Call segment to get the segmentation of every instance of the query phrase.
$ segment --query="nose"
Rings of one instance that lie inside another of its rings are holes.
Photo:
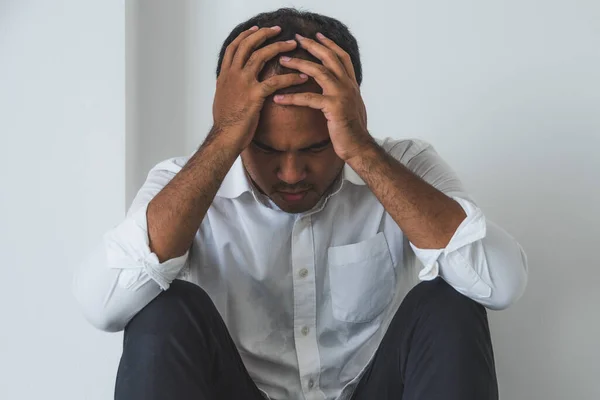
[[[278,179],[290,185],[293,185],[300,182],[306,178],[306,166],[300,157],[294,154],[284,154],[281,159],[277,174]]]

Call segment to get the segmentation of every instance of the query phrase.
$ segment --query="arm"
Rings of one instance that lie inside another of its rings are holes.
[[[462,190],[460,183],[449,168],[433,150],[411,151],[404,162],[399,162],[378,146],[368,132],[366,111],[350,55],[330,39],[317,32],[317,40],[298,37],[301,46],[320,60],[322,65],[300,59],[281,59],[282,64],[312,76],[323,90],[323,94],[301,93],[274,96],[275,102],[284,105],[305,106],[322,111],[327,121],[330,136],[337,155],[354,169],[368,185],[409,240],[412,248],[424,267],[419,275],[421,279],[432,279],[440,275],[459,292],[491,308],[505,308],[520,296],[525,286],[527,265],[525,256],[517,241],[491,223],[488,237],[485,217]]]
[[[381,147],[372,153],[363,152],[365,160],[355,159],[349,163],[368,185],[409,239],[411,248],[424,266],[419,275],[422,280],[429,280],[441,276],[459,292],[492,309],[505,309],[522,295],[527,281],[527,259],[520,245],[506,232],[486,218],[464,190],[457,176],[431,146],[423,142],[419,142],[406,149],[393,147],[387,152]],[[457,205],[460,209],[460,218],[448,210],[450,202],[452,211]],[[416,244],[414,238],[425,238],[431,236]],[[422,223],[421,227],[412,226],[416,223]]]
[[[435,188],[413,173],[373,141],[358,155],[346,161],[352,168],[366,183],[407,237],[417,247],[433,249],[446,247],[458,227],[466,217],[466,213],[456,201]]]
[[[224,178],[238,156],[240,151],[237,145],[228,141],[217,129],[213,128],[199,150],[193,155],[180,172],[149,203],[147,209],[147,219],[149,242],[150,247],[160,262],[184,255],[190,247],[194,237]]]
[[[221,183],[237,156],[237,150],[217,131],[213,129],[201,147],[182,168],[170,160],[159,164],[150,172],[146,181],[136,196],[125,220],[104,235],[103,240],[80,266],[75,276],[74,291],[87,319],[97,328],[107,331],[121,331],[131,318],[163,290],[168,289],[169,285],[180,273],[186,264],[191,243]]]
[[[225,176],[240,153],[252,141],[265,99],[279,89],[306,82],[306,77],[299,74],[276,75],[259,82],[258,76],[266,61],[278,54],[295,48],[296,42],[276,42],[254,51],[262,43],[279,33],[281,29],[263,28],[244,31],[227,47],[218,79],[213,108],[214,126],[201,147],[182,168],[167,162],[159,165],[150,173],[148,179],[136,197],[126,219],[104,236],[104,240],[81,266],[75,276],[74,291],[88,320],[99,329],[110,331],[122,330],[130,319],[163,290],[167,290],[170,284],[179,274],[186,264],[189,248]]]

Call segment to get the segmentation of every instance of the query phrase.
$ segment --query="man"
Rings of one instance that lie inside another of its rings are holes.
[[[75,290],[90,322],[107,332],[125,329],[123,354],[117,377],[115,399],[327,399],[481,400],[498,398],[493,354],[485,308],[505,309],[521,295],[526,281],[526,258],[517,241],[485,218],[449,167],[428,144],[418,140],[376,141],[368,132],[366,111],[359,89],[362,77],[357,43],[344,24],[329,17],[289,9],[260,14],[236,27],[225,41],[219,59],[213,112],[214,124],[202,146],[190,157],[169,159],[153,168],[130,208],[127,218],[110,232],[76,277]]]

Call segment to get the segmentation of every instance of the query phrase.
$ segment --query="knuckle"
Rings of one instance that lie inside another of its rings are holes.
[[[338,55],[331,49],[327,48],[326,51],[327,57],[334,59],[338,58]]]
[[[249,43],[249,37],[245,38],[239,42],[238,49],[243,49],[247,47]]]
[[[246,63],[246,66],[249,67],[253,66],[257,61],[257,54],[255,51],[249,58]]]
[[[276,89],[278,85],[277,86],[276,80],[271,79],[269,80],[263,81],[261,85],[260,86],[262,90],[263,93],[272,91]]]
[[[262,82],[262,87],[266,89],[270,89],[275,87],[275,83],[274,80],[270,79]]]

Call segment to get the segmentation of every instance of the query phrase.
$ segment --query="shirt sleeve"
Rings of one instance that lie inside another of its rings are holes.
[[[73,284],[74,292],[82,308],[84,315],[97,328],[108,331],[118,331],[123,329],[129,320],[163,290],[168,289],[169,285],[182,271],[186,266],[189,252],[181,256],[160,263],[156,254],[151,251],[149,244],[146,213],[149,202],[173,177],[180,169],[171,159],[159,164],[151,170],[144,184],[135,197],[125,219],[118,225],[104,234],[100,243],[76,271]]]
[[[419,275],[420,280],[431,280],[440,276],[461,293],[491,309],[504,309],[516,301],[523,293],[527,280],[527,258],[522,248],[516,240],[501,228],[486,218],[481,210],[466,192],[457,176],[449,166],[428,143],[414,140],[413,145],[396,149],[392,147],[391,154],[402,162],[414,173],[439,190],[458,202],[465,212],[466,218],[460,225],[446,247],[441,249],[422,249],[409,242],[412,250],[422,265]]]

